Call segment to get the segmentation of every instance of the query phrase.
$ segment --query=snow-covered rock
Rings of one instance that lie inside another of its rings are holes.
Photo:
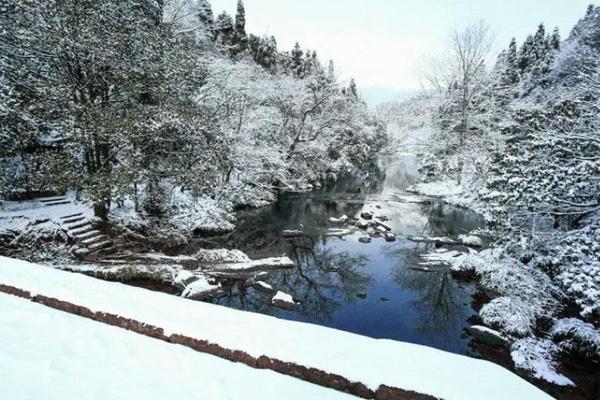
[[[454,181],[450,180],[440,181],[426,183],[422,183],[414,185],[407,189],[408,192],[419,194],[424,196],[435,197],[440,197],[455,196],[461,194],[463,190],[461,186]]]
[[[202,249],[195,254],[194,257],[198,262],[203,263],[211,264],[224,263],[243,263],[251,261],[249,257],[244,253],[238,250],[218,249],[213,249],[209,250],[205,249]]]
[[[278,291],[274,296],[272,299],[272,304],[277,307],[290,310],[294,308],[295,307],[295,303],[292,296],[288,294],[281,291]]]
[[[483,244],[483,242],[481,238],[477,236],[473,235],[459,235],[458,240],[463,244],[467,246],[477,247],[481,247]]]
[[[500,346],[505,348],[510,349],[511,344],[511,340],[506,336],[499,332],[484,326],[474,325],[467,328],[467,332],[476,339],[481,342],[493,346]]]
[[[337,218],[333,217],[329,218],[329,221],[333,223],[346,223],[349,219],[350,218],[346,215],[341,216],[343,217]]]
[[[385,240],[388,242],[395,242],[397,240],[395,234],[394,234],[390,232],[386,232],[384,235]]]
[[[204,300],[212,298],[222,293],[223,289],[221,285],[217,283],[212,283],[207,279],[202,277],[197,280],[192,282],[186,286],[181,296],[185,298],[196,300]]]
[[[362,212],[360,216],[361,216],[362,219],[367,220],[372,220],[374,215],[370,212],[366,211],[364,212]]]

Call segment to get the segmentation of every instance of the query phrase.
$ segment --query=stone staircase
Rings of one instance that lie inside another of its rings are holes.
[[[114,251],[113,244],[109,237],[101,232],[98,228],[98,220],[94,217],[85,216],[82,212],[70,215],[66,215],[59,218],[61,226],[66,230],[69,237],[75,240],[76,244],[73,250],[73,254],[79,258],[90,258],[112,253]]]
[[[53,206],[70,204],[73,202],[65,196],[58,196],[54,197],[42,198],[38,200],[43,206]]]

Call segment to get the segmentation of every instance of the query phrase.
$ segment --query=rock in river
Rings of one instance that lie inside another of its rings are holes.
[[[362,214],[361,212],[361,217],[366,220],[372,220],[373,218],[373,214],[369,212],[363,212]]]
[[[486,327],[484,326],[474,325],[467,328],[467,332],[477,340],[485,344],[492,346],[498,346],[510,349],[511,345],[510,339],[505,336],[499,332]]]
[[[272,304],[277,307],[289,310],[293,309],[295,307],[295,303],[292,296],[286,293],[279,291],[278,291],[274,297],[272,299]]]
[[[358,228],[363,229],[363,230],[368,228],[370,224],[366,221],[361,219],[361,220],[358,221],[356,225]]]
[[[395,242],[396,240],[396,236],[392,233],[388,232],[384,234],[384,237],[387,242]]]
[[[370,243],[372,241],[371,237],[361,237],[360,239],[359,237],[359,242],[366,244]]]
[[[333,223],[346,223],[349,219],[350,218],[346,215],[341,216],[343,217],[337,218],[333,217],[329,218],[329,221]]]

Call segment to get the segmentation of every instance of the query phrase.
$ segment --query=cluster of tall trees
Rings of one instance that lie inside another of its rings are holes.
[[[78,189],[81,196],[91,200],[99,217],[106,218],[116,199],[132,198],[139,211],[158,216],[169,212],[168,195],[175,189],[196,198],[234,192],[238,202],[251,201],[246,193],[265,198],[277,185],[303,185],[360,161],[382,144],[382,127],[372,119],[357,96],[349,96],[333,74],[326,71],[313,51],[304,53],[298,44],[291,53],[279,52],[275,38],[247,35],[243,1],[238,1],[235,19],[224,13],[215,18],[208,0],[151,0],[131,1],[109,0],[18,0],[0,8],[0,164],[0,192],[3,196],[28,191]]]

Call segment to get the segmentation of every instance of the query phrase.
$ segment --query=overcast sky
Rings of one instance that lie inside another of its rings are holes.
[[[488,23],[495,34],[497,47],[508,45],[511,37],[523,40],[529,33],[533,33],[540,22],[544,22],[548,30],[558,25],[564,38],[576,22],[584,15],[590,0],[301,0],[245,0],[248,33],[275,35],[280,49],[290,49],[297,40],[304,47],[316,50],[322,61],[334,60],[344,78],[354,76],[362,88],[377,86],[411,90],[419,87],[417,68],[420,60],[439,51],[444,46],[446,34],[456,27],[460,28],[483,19]],[[237,0],[210,0],[216,15],[224,9],[234,16]]]

